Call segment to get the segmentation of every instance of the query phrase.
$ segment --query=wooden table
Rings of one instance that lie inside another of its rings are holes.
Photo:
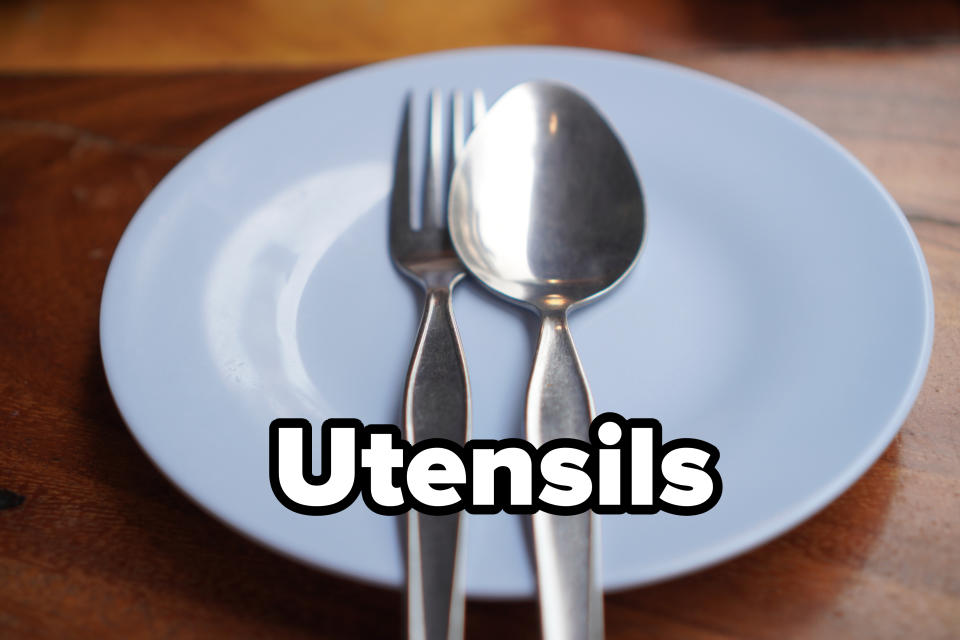
[[[0,76],[0,485],[0,580],[0,638],[53,638],[301,638],[397,637],[401,624],[401,595],[310,570],[279,557],[229,531],[174,490],[138,449],[114,408],[104,377],[98,346],[98,307],[105,271],[120,234],[147,193],[188,151],[225,124],[258,104],[337,69],[313,68],[300,71],[241,71],[116,75],[12,73]],[[671,53],[665,57],[745,85],[781,102],[837,137],[873,171],[901,204],[921,241],[934,283],[937,328],[933,356],[924,388],[901,433],[875,466],[846,494],[807,523],[760,549],[711,569],[655,586],[613,594],[606,599],[609,638],[681,637],[686,638],[795,637],[944,638],[960,636],[960,211],[960,44],[947,43],[887,48],[833,48]],[[468,603],[468,638],[537,636],[534,603]]]

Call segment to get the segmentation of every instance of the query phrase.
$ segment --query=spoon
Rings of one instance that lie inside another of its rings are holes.
[[[512,88],[494,105],[469,138],[451,181],[449,226],[454,246],[468,270],[489,288],[509,300],[538,311],[542,324],[528,388],[525,416],[526,438],[537,447],[557,437],[586,440],[594,409],[590,391],[567,324],[567,311],[596,299],[619,282],[634,264],[642,243],[645,215],[641,188],[628,155],[604,117],[583,96],[569,88],[546,82],[530,82]],[[533,515],[533,544],[536,561],[542,635],[547,640],[601,638],[603,634],[602,590],[599,578],[599,519],[590,511],[577,515],[553,515],[539,511]]]

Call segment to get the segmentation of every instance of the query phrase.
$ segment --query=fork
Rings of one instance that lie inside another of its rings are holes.
[[[436,89],[430,94],[426,170],[423,187],[422,223],[416,229],[411,216],[410,182],[410,156],[411,96],[406,100],[396,158],[394,181],[390,205],[389,241],[391,254],[398,269],[419,284],[425,291],[424,307],[405,384],[401,425],[406,439],[412,444],[430,438],[443,438],[463,445],[470,436],[470,404],[469,383],[462,347],[451,306],[451,290],[466,272],[452,245],[446,224],[445,193],[452,170],[443,175],[442,97]],[[462,512],[448,515],[427,515],[410,510],[407,521],[407,636],[409,640],[458,640],[464,636],[464,602],[462,560],[463,528]],[[452,97],[450,168],[460,155],[466,139],[464,96],[457,90]],[[486,110],[483,95],[478,91],[473,93],[472,120],[475,124]]]

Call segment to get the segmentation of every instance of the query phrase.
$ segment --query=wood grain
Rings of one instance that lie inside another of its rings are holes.
[[[842,0],[833,2],[801,0],[739,0],[735,3],[700,0],[485,0],[481,2],[442,2],[438,0],[364,0],[359,2],[302,0],[234,0],[220,3],[207,0],[10,0],[0,3],[0,70],[83,70],[208,69],[213,67],[294,66],[368,62],[438,49],[501,44],[550,44],[602,48],[634,53],[658,53],[708,48],[822,43],[927,41],[960,36],[960,4],[952,0]]]
[[[401,610],[399,594],[309,570],[270,553],[223,527],[174,490],[136,447],[113,406],[100,363],[97,332],[99,295],[111,253],[127,222],[150,189],[188,151],[223,125],[269,98],[329,73],[334,67],[302,71],[102,76],[0,75],[0,488],[26,498],[22,504],[0,510],[0,638],[27,638],[280,638],[398,637]],[[810,521],[764,547],[709,570],[663,584],[607,596],[609,638],[904,638],[951,638],[960,635],[960,182],[960,44],[894,49],[828,49],[675,54],[673,60],[731,79],[785,104],[838,138],[878,176],[906,211],[925,251],[935,289],[937,324],[934,353],[925,386],[902,431],[877,464],[846,494]],[[468,637],[537,637],[536,609],[532,603],[469,603]]]

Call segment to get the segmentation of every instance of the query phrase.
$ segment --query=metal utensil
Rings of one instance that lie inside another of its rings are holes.
[[[410,157],[411,99],[406,101],[396,159],[389,225],[390,252],[398,269],[425,289],[425,301],[419,329],[406,380],[402,412],[402,426],[406,439],[412,443],[430,438],[444,438],[463,445],[470,436],[470,402],[468,378],[460,340],[451,306],[451,291],[466,271],[453,249],[446,226],[444,202],[448,180],[443,170],[442,98],[437,90],[430,96],[426,173],[423,194],[422,221],[417,228],[411,216]],[[440,516],[424,515],[411,510],[408,517],[407,538],[407,637],[413,640],[455,640],[463,637],[464,601],[462,578],[462,513]],[[464,96],[457,91],[452,98],[451,155],[455,161],[462,149],[466,136]],[[485,110],[482,94],[475,92],[471,117],[475,123]]]
[[[594,410],[591,395],[567,325],[567,311],[597,298],[618,283],[634,264],[642,243],[645,215],[641,188],[626,150],[601,114],[580,94],[564,86],[534,81],[513,88],[494,105],[469,140],[452,179],[449,213],[452,242],[467,268],[488,287],[509,300],[533,308],[543,320],[528,389],[525,419],[527,440],[538,446],[557,437],[586,438]],[[560,516],[539,512],[533,516],[533,535],[543,636],[549,640],[599,638],[603,635],[602,591],[599,581],[599,520],[590,512],[574,516]]]

